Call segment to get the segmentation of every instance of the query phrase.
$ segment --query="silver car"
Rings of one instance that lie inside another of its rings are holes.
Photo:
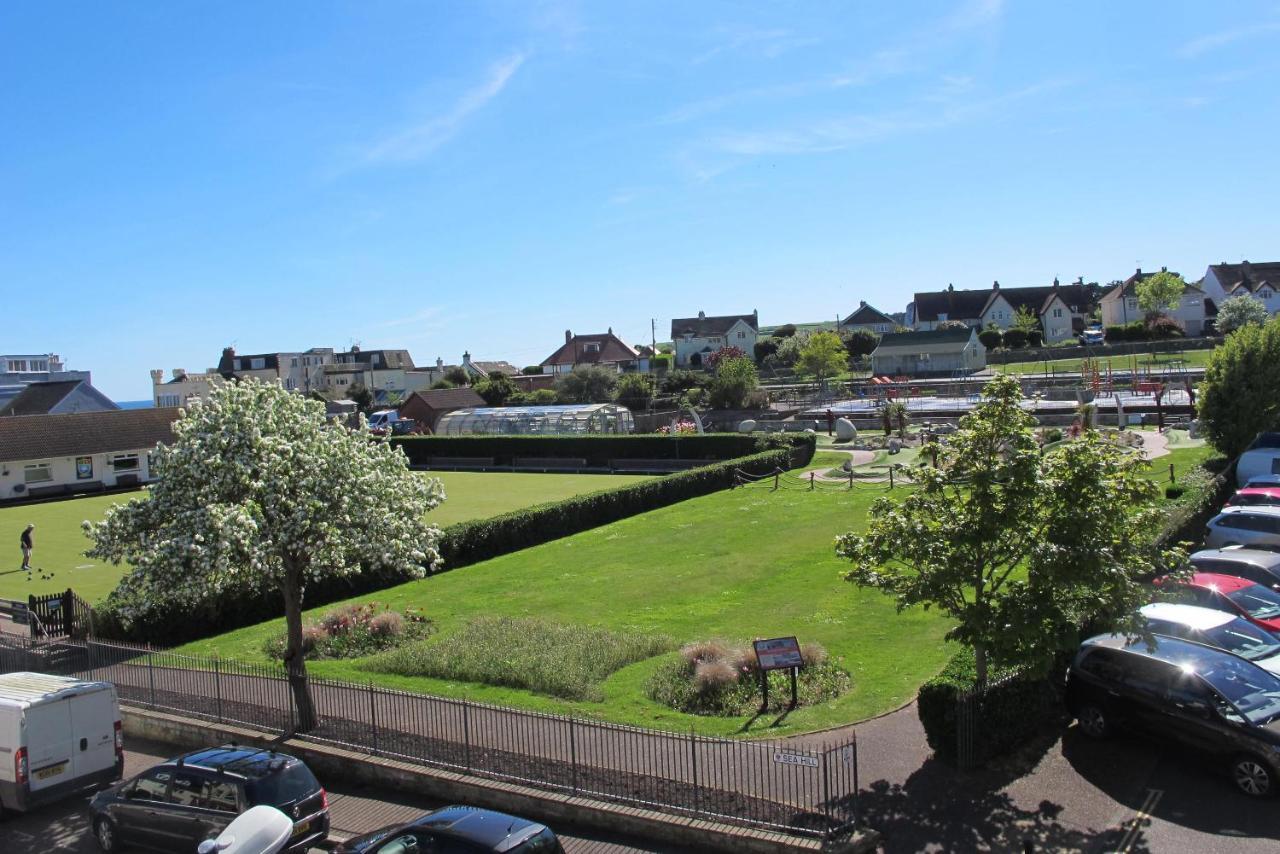
[[[1148,629],[1155,635],[1179,638],[1218,648],[1250,661],[1271,672],[1280,675],[1280,639],[1266,630],[1232,613],[1193,605],[1162,602],[1143,606],[1139,612],[1146,620]]]
[[[1280,552],[1254,548],[1231,547],[1224,549],[1207,549],[1195,552],[1188,559],[1196,571],[1229,575],[1247,579],[1261,585],[1280,591]]]
[[[1251,505],[1226,507],[1206,524],[1204,546],[1209,549],[1220,549],[1234,545],[1270,548],[1280,547],[1280,506]]]

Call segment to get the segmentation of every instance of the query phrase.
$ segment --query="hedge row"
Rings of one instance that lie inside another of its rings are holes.
[[[1235,489],[1235,476],[1234,465],[1224,465],[1223,470],[1215,474],[1206,468],[1197,468],[1183,478],[1179,485],[1182,491],[1169,511],[1165,524],[1154,541],[1160,548],[1171,548],[1185,542],[1198,542],[1209,519],[1216,515]]]
[[[805,465],[812,459],[815,444],[812,436],[771,437],[763,443],[780,446],[738,458],[613,489],[591,493],[486,519],[454,524],[444,529],[440,545],[445,569],[454,569],[589,529],[670,504],[731,487],[735,468],[758,474]],[[118,614],[119,603],[113,594],[95,610],[95,632],[103,637],[170,646],[282,616],[284,608],[277,590],[262,590],[210,599],[188,609],[169,609],[125,629]],[[306,607],[312,608],[390,587],[408,580],[399,574],[369,570],[350,578],[331,578],[306,589]]]
[[[749,435],[725,433],[678,436],[648,435],[616,436],[610,435],[560,436],[407,436],[392,439],[392,444],[401,447],[413,465],[426,465],[430,457],[493,457],[497,465],[510,465],[515,457],[584,458],[590,467],[607,467],[611,459],[645,459],[730,460],[758,452],[757,438]]]
[[[1059,723],[1064,713],[1060,699],[1047,678],[1024,675],[1016,671],[989,668],[988,690],[971,698],[972,748],[967,757],[966,767],[979,765],[997,756],[1010,752],[1040,732]],[[929,745],[941,760],[954,764],[959,762],[959,696],[975,688],[974,650],[966,648],[954,656],[940,674],[927,682],[919,689],[917,710]]]

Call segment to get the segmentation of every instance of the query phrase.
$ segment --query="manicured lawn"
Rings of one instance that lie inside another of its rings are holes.
[[[785,635],[822,643],[852,673],[853,690],[829,704],[800,709],[771,730],[772,715],[753,722],[750,732],[774,734],[834,726],[888,711],[910,700],[922,682],[939,671],[952,651],[941,640],[950,625],[934,612],[911,610],[897,614],[889,597],[848,584],[841,577],[846,565],[833,554],[833,538],[839,533],[864,526],[869,503],[882,492],[772,491],[764,485],[701,497],[519,552],[363,597],[359,601],[380,601],[397,608],[418,607],[441,628],[437,638],[446,638],[478,615],[529,617],[562,623],[669,635],[678,643],[715,638],[738,642]],[[309,666],[315,674],[547,711],[568,712],[625,723],[726,735],[740,731],[747,719],[695,717],[673,711],[646,698],[644,684],[665,657],[659,655],[624,668],[601,682],[602,701],[568,701],[516,689],[430,678],[375,674],[359,668],[358,661],[318,661]],[[282,630],[282,619],[187,645],[184,651],[264,662],[263,642]],[[327,607],[310,612],[317,619]]]
[[[80,528],[82,520],[98,521],[109,507],[146,493],[126,493],[20,506],[0,507],[0,598],[20,598],[72,588],[90,603],[103,599],[115,586],[126,569],[83,557],[89,545]],[[516,473],[432,472],[444,482],[447,498],[428,518],[440,527],[466,520],[484,518],[524,507],[560,500],[578,494],[622,486],[645,476]],[[14,571],[21,565],[18,537],[28,523],[36,524],[33,566],[45,569],[45,579],[37,570],[28,582],[26,573]]]
[[[1099,359],[1101,371],[1105,371],[1109,364],[1112,371],[1130,371],[1136,366],[1139,370],[1146,369],[1160,370],[1180,365],[1184,367],[1204,367],[1213,349],[1196,349],[1175,352],[1154,354],[1139,354],[1128,356],[1105,356]],[[1080,373],[1082,356],[1078,355],[1071,358],[1046,361],[1026,361],[990,366],[994,371],[1004,373],[1043,373],[1047,371],[1059,373]]]

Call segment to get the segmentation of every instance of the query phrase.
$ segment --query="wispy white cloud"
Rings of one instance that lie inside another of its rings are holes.
[[[1203,35],[1185,43],[1176,53],[1183,58],[1190,59],[1236,42],[1258,37],[1280,31],[1280,21],[1269,21]]]
[[[420,329],[436,329],[443,328],[449,320],[438,307],[428,307],[409,315],[395,318],[378,324],[375,328],[380,329],[398,328],[411,326]]]
[[[525,53],[516,53],[501,60],[493,65],[482,82],[463,93],[450,109],[441,114],[418,121],[387,136],[368,147],[364,157],[366,163],[377,164],[415,161],[428,155],[450,140],[461,128],[468,118],[482,109],[502,92],[526,60]]]
[[[818,43],[820,39],[813,37],[798,35],[787,29],[765,29],[719,28],[716,34],[723,39],[720,43],[697,55],[691,60],[691,64],[698,65],[708,62],[723,54],[748,49],[752,50],[769,59],[776,58],[792,50]]]

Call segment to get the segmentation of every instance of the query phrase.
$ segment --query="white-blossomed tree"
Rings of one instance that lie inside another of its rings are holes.
[[[286,623],[285,662],[302,732],[313,728],[318,720],[307,680],[302,643],[302,614],[307,586],[324,578],[373,571],[418,578],[439,561],[439,530],[424,519],[445,498],[441,482],[410,472],[405,454],[361,429],[351,430],[327,419],[323,404],[271,384],[250,380],[222,384],[173,423],[174,441],[155,450],[150,495],[111,508],[100,523],[83,523],[92,544],[89,556],[133,566],[119,589],[125,623],[148,609],[190,607],[210,598],[276,588],[283,600]]]

